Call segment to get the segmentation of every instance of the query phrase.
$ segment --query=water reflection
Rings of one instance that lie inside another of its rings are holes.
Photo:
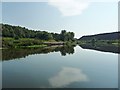
[[[116,53],[120,54],[120,47],[113,45],[101,45],[87,44],[78,45],[84,49],[89,49],[101,51],[106,52]]]
[[[55,76],[49,79],[49,82],[52,87],[64,87],[71,84],[71,83],[78,82],[85,82],[89,81],[87,75],[83,73],[83,71],[81,69],[69,67],[63,67],[61,71]]]
[[[2,60],[4,61],[5,60],[9,60],[21,58],[24,58],[29,55],[36,54],[47,54],[51,52],[60,52],[62,56],[64,56],[68,54],[73,54],[74,52],[74,47],[76,46],[51,46],[49,47],[40,48],[34,49],[6,49],[2,50]]]
[[[57,87],[64,88],[62,87],[71,88],[114,88],[118,87],[118,66],[117,68],[118,62],[118,57],[114,53],[109,55],[110,54],[105,54],[97,52],[90,51],[90,52],[86,50],[85,51],[78,46],[75,48],[75,52],[76,51],[74,55],[72,55],[64,57],[60,56],[59,53],[54,53],[43,55],[33,55],[31,56],[30,54],[41,53],[49,51],[47,49],[37,50],[36,48],[36,52],[31,49],[31,53],[26,50],[26,55],[30,55],[26,58],[22,59],[16,59],[12,61],[10,60],[11,61],[2,62],[3,78],[3,87],[6,88],[53,88]],[[20,53],[14,53],[16,57],[19,56]],[[20,58],[24,55],[25,51],[23,54],[21,50],[21,54]],[[52,47],[49,49],[55,48],[59,48],[57,47]],[[60,51],[62,47],[63,46],[60,47]],[[10,55],[8,56],[12,55],[12,53],[10,54],[9,52]],[[19,49],[18,51],[15,52],[19,52]],[[45,47],[48,48],[50,47]]]
[[[74,49],[75,46],[51,46],[49,47],[40,48],[32,49],[6,49],[2,50],[2,58],[3,62],[5,60],[10,60],[15,59],[24,58],[29,55],[36,54],[47,54],[51,52],[60,52],[62,56],[66,56],[68,54],[73,54],[75,52]],[[91,49],[105,52],[118,53],[120,54],[120,47],[113,45],[96,45],[88,44],[84,44],[82,45],[78,45],[84,49]]]

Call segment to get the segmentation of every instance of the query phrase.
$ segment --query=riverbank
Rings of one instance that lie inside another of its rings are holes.
[[[31,38],[24,38],[14,39],[16,38],[3,37],[2,40],[2,48],[5,48],[3,49],[8,48],[41,48],[51,46],[55,46],[68,45],[72,45],[70,46],[75,45],[76,45],[76,42],[68,41],[64,42],[62,41],[48,40],[43,40]]]

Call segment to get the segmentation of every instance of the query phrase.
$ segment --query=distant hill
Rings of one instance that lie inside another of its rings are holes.
[[[116,40],[120,39],[120,32],[113,32],[109,33],[105,33],[92,35],[83,36],[77,40],[90,40],[94,39],[99,40]]]

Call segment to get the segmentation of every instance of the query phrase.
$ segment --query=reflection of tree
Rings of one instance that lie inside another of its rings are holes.
[[[109,44],[105,45],[101,45],[93,44],[95,45],[91,44],[83,44],[78,46],[82,47],[84,49],[91,49],[105,52],[109,52],[116,53],[120,53],[120,47],[113,45],[107,45]]]
[[[96,39],[94,37],[91,41],[93,47],[96,47]]]
[[[59,52],[60,51],[62,56],[64,56],[68,53],[69,54],[73,54],[74,52],[74,47],[72,46],[52,46],[50,47],[41,48],[33,49],[8,49],[2,50],[2,60],[9,60],[13,59],[24,58],[29,55],[36,54],[46,54],[52,52]]]
[[[69,54],[73,54],[74,52],[74,47],[72,46],[65,46],[63,47],[62,47],[60,51],[62,56],[64,56],[68,53]]]

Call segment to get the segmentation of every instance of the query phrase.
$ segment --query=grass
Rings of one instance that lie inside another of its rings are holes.
[[[27,47],[31,48],[30,47],[32,48],[35,47],[33,48],[38,47],[42,47],[46,45],[43,45],[43,41],[41,40],[29,38],[22,38],[18,39],[10,38],[6,37],[8,38],[5,37],[3,38],[2,39],[2,47],[5,48],[16,48]]]
[[[54,43],[58,41],[52,40],[43,40],[31,38],[24,38],[14,39],[16,38],[3,37],[2,40],[2,48],[40,48],[45,47],[50,45],[46,43],[43,42],[47,42],[52,43],[54,42]]]

